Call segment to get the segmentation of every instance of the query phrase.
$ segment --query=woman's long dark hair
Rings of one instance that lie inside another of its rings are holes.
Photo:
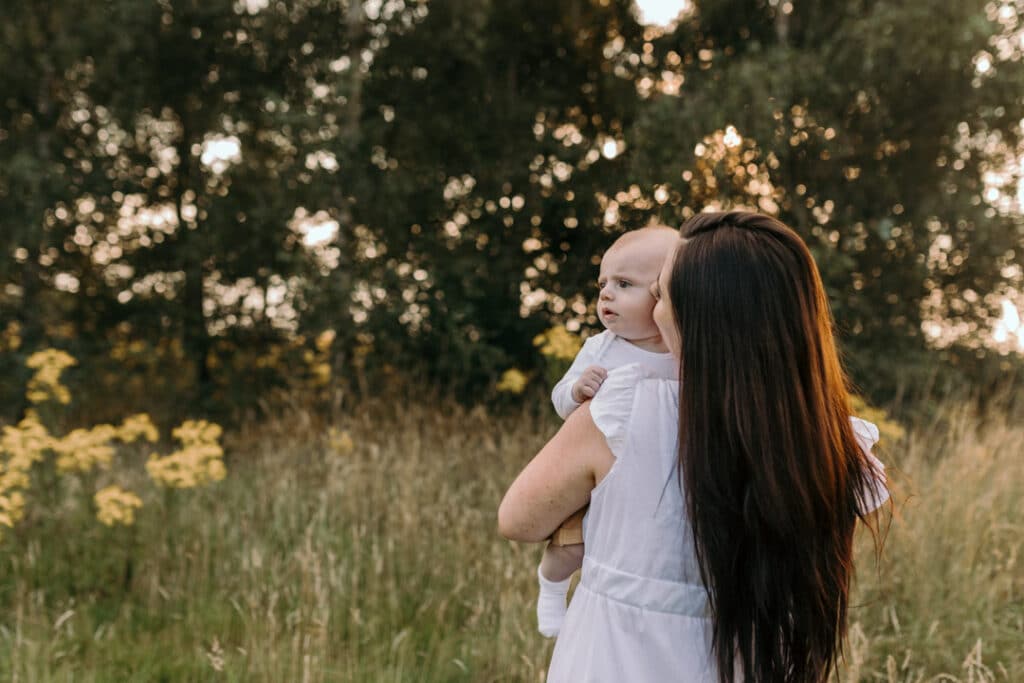
[[[818,270],[807,247],[794,231],[767,215],[737,212],[697,214],[680,228],[684,242],[676,253],[668,289],[681,341],[680,426],[679,459],[700,567],[709,596],[714,628],[714,648],[722,683],[743,680],[760,683],[820,683],[826,680],[840,656],[846,631],[854,526],[861,516],[859,502],[873,478],[875,469],[854,438],[846,379],[835,348],[830,310]]]

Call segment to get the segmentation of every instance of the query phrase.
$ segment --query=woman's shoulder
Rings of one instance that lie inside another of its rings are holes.
[[[615,453],[615,446],[622,441],[635,414],[642,413],[648,415],[653,412],[665,411],[669,416],[677,413],[677,401],[678,381],[667,379],[641,364],[635,363],[611,369],[590,405],[591,415],[596,425],[605,435]]]

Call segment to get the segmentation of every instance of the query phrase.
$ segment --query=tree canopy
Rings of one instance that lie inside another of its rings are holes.
[[[711,0],[692,2],[671,27],[643,26],[627,0],[483,3],[460,0],[106,0],[28,0],[4,6],[0,62],[0,331],[7,335],[4,371],[15,372],[25,353],[53,344],[114,363],[162,363],[162,390],[200,405],[250,400],[300,373],[327,383],[412,374],[469,397],[483,397],[504,369],[541,363],[531,339],[554,324],[593,329],[597,257],[620,232],[657,220],[672,226],[708,207],[747,206],[778,216],[806,238],[822,270],[855,381],[883,399],[924,378],[936,360],[1004,373],[1024,337],[991,333],[1007,302],[1021,304],[1024,228],[1017,193],[1024,142],[1024,35],[1016,3],[1003,1]]]

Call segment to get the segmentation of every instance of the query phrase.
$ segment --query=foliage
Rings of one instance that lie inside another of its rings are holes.
[[[1014,338],[990,335],[1004,297],[1021,304],[1024,225],[1016,198],[1024,112],[1020,9],[1012,2],[704,0],[669,27],[641,26],[630,0],[490,3],[395,0],[367,3],[304,0],[181,2],[30,0],[4,6],[0,62],[0,327],[13,343],[0,359],[0,371],[22,372],[25,350],[60,345],[99,368],[119,346],[140,344],[157,354],[144,362],[161,370],[133,398],[188,405],[189,417],[227,417],[296,382],[288,353],[260,365],[266,349],[309,345],[327,329],[334,337],[302,385],[334,402],[324,387],[336,382],[365,391],[401,373],[477,401],[508,367],[528,374],[551,365],[529,342],[555,325],[593,328],[595,258],[621,231],[655,220],[672,225],[703,207],[746,205],[777,215],[803,234],[821,267],[855,379],[874,401],[894,401],[922,380],[913,370],[939,362],[967,381],[992,376],[989,357],[1014,351]],[[3,388],[8,420],[20,420],[28,406],[17,382]],[[82,387],[120,399],[114,383]],[[1020,369],[1019,356],[998,361]]]
[[[925,348],[960,343],[975,350],[988,332],[1003,292],[1020,287],[1020,268],[1013,267],[1024,232],[1011,181],[1017,164],[999,162],[1020,154],[1022,101],[1012,90],[1022,77],[1018,19],[1011,3],[921,1],[910,3],[791,3],[788,14],[776,3],[732,1],[704,3],[674,31],[652,39],[652,65],[638,68],[650,78],[685,75],[681,98],[653,95],[634,131],[633,175],[640,197],[667,222],[706,205],[752,205],[782,218],[804,236],[819,262],[856,379],[868,390],[890,399],[893,374],[872,372],[881,352],[898,366],[929,355]],[[981,70],[978,59],[991,59],[991,69]],[[681,65],[659,76],[664,63]]]

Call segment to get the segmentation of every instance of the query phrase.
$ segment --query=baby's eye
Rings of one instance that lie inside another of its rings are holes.
[[[619,283],[622,288],[627,288],[631,286],[632,284],[631,282],[624,280],[620,280],[620,283]]]

